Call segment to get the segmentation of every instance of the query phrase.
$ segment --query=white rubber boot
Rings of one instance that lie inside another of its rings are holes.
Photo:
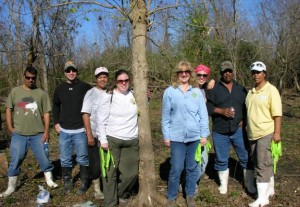
[[[220,180],[220,184],[221,184],[218,189],[219,189],[220,194],[226,194],[227,192],[228,183],[229,173],[229,169],[228,169],[224,171],[218,171],[219,178]]]
[[[254,170],[243,169],[245,170],[243,170],[244,180],[244,185],[247,191],[252,194],[256,194],[257,192],[255,185],[254,178]]]
[[[268,194],[269,196],[273,196],[275,193],[274,184],[275,186],[274,177],[273,175],[270,179],[269,186]]]
[[[52,172],[48,171],[50,172],[44,172],[45,177],[47,185],[52,188],[57,188],[58,186],[53,180]]]
[[[0,194],[0,197],[7,197],[9,196],[15,191],[17,183],[17,177],[19,176],[11,176],[13,177],[8,177],[8,187],[6,191]]]
[[[262,207],[269,204],[269,194],[268,196],[269,183],[257,183],[257,187],[258,197],[255,201],[249,204],[249,207]]]
[[[94,190],[95,191],[94,194],[95,199],[102,200],[104,199],[104,195],[101,191],[100,186],[100,180],[99,178],[92,181],[93,182]]]

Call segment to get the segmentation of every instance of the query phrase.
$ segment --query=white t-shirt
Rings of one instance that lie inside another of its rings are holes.
[[[93,137],[97,137],[97,109],[99,104],[101,105],[106,99],[105,100],[105,96],[109,97],[109,93],[108,95],[105,90],[99,89],[95,87],[87,91],[87,92],[84,98],[81,113],[86,113],[90,114],[90,120]]]
[[[106,135],[112,136],[124,140],[130,140],[138,138],[138,110],[135,99],[132,92],[128,92],[127,94],[123,94],[115,90],[114,90],[112,96],[110,93],[110,97],[105,99],[107,100],[98,107],[97,112],[97,117],[98,127],[97,134],[99,138],[101,143],[107,143],[107,139]]]

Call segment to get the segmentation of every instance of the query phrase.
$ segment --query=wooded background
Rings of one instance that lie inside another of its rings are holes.
[[[88,0],[76,1],[68,0],[0,0],[0,96],[6,97],[11,88],[21,84],[25,66],[33,64],[39,68],[38,85],[51,95],[58,83],[64,79],[63,69],[64,63],[68,60],[73,60],[78,66],[80,79],[90,83],[94,81],[94,69],[100,66],[106,66],[111,73],[120,68],[131,70],[132,74],[136,100],[139,108],[140,177],[139,193],[132,206],[156,206],[155,203],[165,203],[165,198],[155,190],[157,181],[155,173],[153,146],[151,134],[148,103],[146,93],[149,87],[155,94],[160,95],[165,87],[169,85],[173,69],[179,60],[188,60],[195,66],[201,63],[209,66],[212,70],[212,78],[219,79],[219,64],[225,60],[229,60],[234,64],[236,80],[248,88],[252,86],[252,80],[249,67],[252,62],[259,60],[264,62],[267,66],[268,77],[271,83],[278,87],[281,94],[290,89],[299,92],[300,58],[299,42],[300,24],[300,0],[258,0],[254,1],[228,0],[105,0],[92,1]],[[86,22],[91,21],[90,14],[94,15],[92,26],[85,30],[91,30],[95,35],[81,35],[80,31]]]
[[[300,0],[283,1],[279,0],[262,0],[258,2],[249,0],[247,4],[257,4],[249,9],[240,0],[182,0],[180,1],[145,1],[148,10],[146,15],[147,29],[147,59],[149,70],[149,85],[155,88],[164,86],[169,84],[172,69],[179,60],[185,59],[196,65],[202,63],[211,67],[213,71],[213,78],[219,78],[219,63],[225,60],[232,61],[236,69],[236,77],[239,82],[249,87],[252,81],[250,77],[249,68],[252,61],[261,60],[267,65],[269,80],[282,91],[292,88],[299,91],[300,45],[299,41],[300,25]],[[132,68],[132,30],[129,15],[131,10],[130,1],[92,1],[34,0],[0,0],[0,94],[5,97],[11,88],[21,83],[21,74],[27,64],[33,63],[41,70],[39,74],[39,85],[51,94],[63,75],[63,65],[65,61],[71,59],[78,64],[81,79],[93,83],[93,73],[96,67],[105,66],[111,71],[121,68]],[[93,36],[80,36],[80,27],[90,20],[87,14],[95,16],[92,29]]]

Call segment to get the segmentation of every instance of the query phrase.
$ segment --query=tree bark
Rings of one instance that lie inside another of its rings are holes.
[[[132,31],[133,35],[132,40],[132,69],[134,84],[134,91],[139,111],[139,122],[138,120],[139,129],[140,162],[139,167],[139,193],[135,202],[134,206],[157,206],[155,204],[159,196],[158,195],[156,187],[157,183],[155,169],[154,156],[151,133],[149,114],[148,100],[146,95],[148,86],[148,66],[146,57],[147,27],[147,11],[145,1],[141,0],[133,0],[131,3],[133,10],[131,14]]]

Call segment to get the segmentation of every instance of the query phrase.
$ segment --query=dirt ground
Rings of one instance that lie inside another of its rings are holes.
[[[283,151],[283,156],[279,161],[275,178],[275,195],[271,198],[268,206],[285,207],[300,207],[300,158],[299,154],[300,144],[300,94],[290,94],[283,98],[284,106],[283,104],[284,113],[282,129]],[[59,185],[59,189],[49,189],[46,185],[43,175],[35,159],[30,150],[22,166],[22,172],[19,178],[19,184],[16,192],[11,196],[7,198],[0,198],[0,206],[6,207],[9,206],[18,207],[37,206],[36,201],[36,197],[38,193],[38,185],[43,185],[51,193],[51,201],[44,207],[57,206],[70,207],[74,205],[91,201],[97,206],[102,206],[102,202],[93,198],[93,190],[91,187],[86,194],[78,197],[75,193],[80,183],[78,172],[78,166],[74,166],[73,174],[75,186],[74,190],[71,194],[64,196],[61,195],[62,186],[61,175],[61,171],[59,162],[57,136],[52,132],[50,144],[50,156],[52,161],[55,166],[54,175],[54,179]],[[255,199],[244,191],[242,184],[242,172],[234,152],[232,150],[230,161],[230,170],[229,189],[227,195],[220,195],[217,190],[218,186],[218,182],[217,175],[213,167],[214,158],[215,154],[212,150],[209,155],[209,163],[206,171],[206,175],[202,178],[198,188],[196,199],[197,206],[210,207],[221,207],[246,206]],[[155,156],[156,170],[158,182],[157,190],[162,194],[166,194],[167,182],[169,167],[169,149],[164,146],[161,138],[160,125],[160,104],[159,99],[150,100],[152,133]],[[1,153],[5,154],[9,161],[9,139],[4,131],[0,133],[1,139],[0,147]],[[4,191],[7,186],[7,177],[0,177],[0,192]],[[178,194],[177,205],[182,207],[186,205],[182,194]],[[126,207],[131,205],[122,205]]]

